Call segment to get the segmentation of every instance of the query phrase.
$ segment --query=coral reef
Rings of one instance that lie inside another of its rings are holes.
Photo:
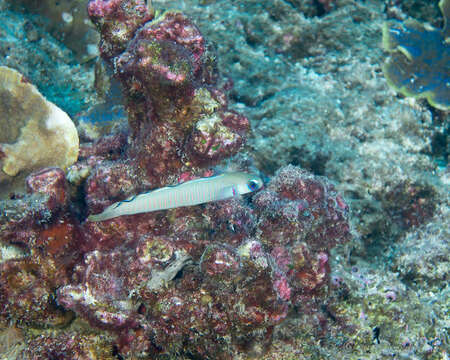
[[[293,306],[306,308],[302,311],[314,317],[327,297],[330,271],[330,251],[335,245],[349,240],[348,206],[327,181],[292,166],[282,169],[256,197],[251,205],[241,198],[199,206],[115,218],[104,222],[79,222],[87,213],[98,212],[108,205],[142,189],[214,174],[209,167],[240,150],[250,126],[246,117],[228,109],[225,91],[219,88],[219,78],[210,50],[199,30],[182,13],[171,11],[157,15],[142,1],[93,1],[88,4],[88,12],[101,33],[100,54],[110,65],[123,86],[129,120],[128,144],[124,133],[111,134],[81,147],[80,160],[69,169],[67,179],[60,168],[46,168],[30,175],[26,181],[29,194],[3,202],[0,220],[1,243],[21,248],[24,252],[20,258],[6,258],[1,264],[0,298],[2,306],[2,319],[38,326],[65,326],[74,315],[111,334],[118,354],[129,357],[142,357],[159,354],[189,354],[205,358],[230,359],[243,349],[261,354],[270,346],[274,328],[285,320]],[[60,333],[57,337],[36,336],[27,344],[44,358],[49,353],[61,356],[71,351],[84,355],[98,339]],[[68,337],[82,341],[64,341]]]
[[[275,329],[274,337],[278,348],[264,359],[324,359],[341,358],[354,360],[361,359],[386,359],[390,358],[407,359],[441,359],[447,356],[446,314],[448,306],[448,292],[448,287],[440,288],[439,293],[423,289],[415,289],[407,286],[392,273],[388,271],[381,276],[379,266],[375,267],[369,263],[361,261],[358,265],[345,270],[337,265],[338,272],[332,275],[332,282],[336,298],[325,306],[320,318],[315,323],[304,317],[292,317]],[[314,344],[320,340],[320,347]]]
[[[292,166],[281,170],[264,191],[258,194],[252,207],[237,199],[196,207],[175,209],[166,214],[161,212],[117,218],[106,222],[77,224],[68,205],[67,183],[61,170],[49,168],[29,176],[27,183],[31,194],[19,200],[9,200],[2,203],[1,241],[23,247],[27,255],[23,258],[6,260],[1,264],[0,298],[2,305],[2,318],[40,326],[61,326],[71,320],[73,314],[62,309],[70,309],[93,326],[115,335],[117,352],[128,357],[162,353],[189,353],[208,358],[230,359],[243,348],[261,353],[270,345],[273,328],[285,320],[292,305],[304,307],[303,313],[315,315],[327,297],[330,271],[329,256],[332,247],[349,239],[348,208],[328,182]],[[39,348],[39,353],[71,351],[73,346],[80,347],[79,352],[88,351],[90,341],[66,343],[59,338],[46,340],[36,338],[29,343]],[[272,234],[269,230],[270,221],[285,218]],[[280,239],[282,233],[291,235]]]
[[[386,211],[390,208],[381,202],[385,195],[403,184],[420,184],[440,194],[436,157],[445,168],[447,155],[446,151],[448,115],[436,113],[413,99],[395,97],[386,82],[380,66],[386,58],[381,48],[373,45],[380,43],[381,30],[385,21],[384,4],[369,2],[339,1],[337,8],[323,17],[307,18],[295,11],[283,1],[228,3],[201,5],[194,1],[161,0],[164,7],[180,7],[189,15],[197,19],[197,24],[208,37],[217,43],[219,67],[235,83],[230,95],[235,108],[245,112],[252,124],[252,134],[248,142],[256,166],[269,175],[288,164],[298,165],[318,175],[323,175],[334,181],[338,190],[342,192],[353,211],[352,221],[365,246],[381,243],[391,243],[401,235],[402,230]],[[434,3],[426,2],[428,7],[434,8]],[[231,35],[222,36],[224,30]]]
[[[180,8],[198,24],[198,28],[177,11],[161,12],[148,9],[144,1],[94,1],[90,9],[103,35],[101,51],[110,71],[123,85],[130,127],[120,111],[110,133],[84,127],[79,161],[64,172],[53,168],[33,173],[27,180],[28,195],[13,194],[11,200],[0,202],[0,321],[4,343],[0,357],[33,358],[78,358],[166,359],[219,358],[298,359],[445,359],[448,355],[447,317],[448,305],[447,267],[448,171],[434,160],[444,161],[446,115],[411,99],[394,97],[381,72],[382,50],[375,47],[388,11],[385,1],[356,2],[351,0],[323,1],[337,5],[328,12],[307,14],[312,1],[258,1],[160,0],[155,4],[166,8]],[[249,128],[247,120],[233,112],[233,108],[248,114],[252,127],[248,150],[220,165],[223,169],[245,171],[253,169],[251,155],[268,176],[265,189],[250,197],[193,207],[130,216],[97,223],[85,222],[86,216],[141,191],[217,173],[211,167],[241,147],[232,142],[237,133],[243,145]],[[86,114],[86,122],[109,120],[108,103]],[[218,67],[226,71],[228,82],[217,75],[213,51],[202,35],[217,42]],[[348,243],[350,223],[360,233]],[[17,53],[14,47],[2,61],[15,61]],[[434,12],[434,5],[418,0],[421,5]],[[401,0],[405,5],[414,6],[414,0]],[[318,175],[327,175],[335,184]],[[436,138],[443,140],[437,149]]]
[[[24,255],[18,258],[4,259],[0,264],[1,269],[0,290],[1,311],[0,315],[2,319],[18,321],[37,326],[53,326],[66,324],[73,316],[56,305],[54,295],[55,290],[69,280],[71,268],[79,261],[83,250],[83,243],[78,234],[78,223],[68,212],[69,205],[66,180],[63,170],[56,168],[48,168],[32,174],[27,179],[29,194],[14,200],[4,200],[0,202],[0,240],[2,244],[10,244],[23,249]]]
[[[130,130],[130,142],[129,155],[138,166],[135,171],[145,177],[148,186],[154,187],[166,184],[170,178],[184,171],[192,171],[193,167],[210,165],[237,152],[243,143],[249,127],[248,119],[227,109],[226,95],[218,88],[214,62],[206,43],[196,26],[182,14],[171,10],[154,17],[153,9],[148,9],[144,2],[135,0],[131,2],[111,1],[91,1],[88,6],[88,13],[101,33],[100,53],[103,58],[114,69],[114,74],[121,82],[125,92]]]
[[[98,223],[84,223],[81,232],[89,245],[96,248],[86,254],[83,263],[78,264],[73,275],[74,283],[61,287],[56,294],[58,303],[89,321],[94,326],[122,334],[118,340],[119,352],[131,357],[157,352],[168,353],[186,352],[209,358],[231,358],[240,347],[251,348],[269,344],[273,327],[283,321],[292,305],[305,307],[304,312],[315,314],[327,295],[330,268],[329,254],[332,247],[349,239],[348,207],[327,181],[292,166],[279,171],[267,188],[255,196],[251,207],[238,199],[206,205],[203,210],[197,207],[173,209],[167,217],[160,213],[151,213],[118,218]],[[142,344],[139,339],[144,338],[151,339]]]
[[[386,23],[383,29],[383,47],[391,54],[384,65],[383,70],[389,85],[398,92],[404,95],[419,98],[426,98],[431,105],[442,110],[450,110],[450,70],[449,66],[450,58],[450,48],[449,44],[450,34],[450,1],[442,0],[439,3],[444,19],[444,26],[441,30],[428,27],[415,20],[407,20],[402,23],[390,24]]]
[[[19,354],[19,358],[25,360],[66,359],[112,360],[117,358],[112,350],[112,346],[108,340],[103,337],[99,337],[94,334],[90,335],[82,335],[75,333],[67,332],[63,332],[55,336],[52,334],[44,334],[33,339],[27,343],[27,348],[22,350]]]
[[[71,165],[77,160],[79,148],[79,141],[77,131],[74,124],[67,114],[55,105],[44,98],[39,92],[34,85],[30,84],[26,78],[14,69],[0,66],[0,110],[3,115],[0,124],[2,131],[0,137],[0,183],[2,187],[0,197],[4,197],[13,192],[18,190],[25,176],[38,169],[49,166],[57,166],[64,169]]]

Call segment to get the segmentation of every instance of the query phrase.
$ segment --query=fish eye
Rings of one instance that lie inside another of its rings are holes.
[[[254,191],[258,189],[259,187],[259,185],[257,181],[255,180],[249,180],[247,184],[249,189],[252,191]]]

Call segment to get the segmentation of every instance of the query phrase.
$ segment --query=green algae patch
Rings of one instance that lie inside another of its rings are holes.
[[[446,111],[450,110],[450,28],[449,24],[450,8],[450,0],[441,0],[439,5],[444,18],[444,26],[441,30],[411,19],[401,23],[384,23],[382,40],[383,48],[391,54],[383,66],[383,71],[389,85],[396,91],[408,97],[421,98],[426,98],[430,104],[438,109]]]

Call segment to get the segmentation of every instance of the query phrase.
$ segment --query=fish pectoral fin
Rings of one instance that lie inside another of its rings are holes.
[[[104,209],[102,213],[92,214],[88,216],[87,220],[91,222],[97,222],[107,220],[117,216],[118,216],[122,215],[114,210],[113,206],[114,208],[115,204],[112,205]]]
[[[101,213],[97,214],[95,214],[88,216],[87,221],[93,222],[102,221]]]
[[[237,190],[235,186],[230,186],[224,188],[218,192],[217,199],[215,200],[223,200],[240,197],[240,195]]]

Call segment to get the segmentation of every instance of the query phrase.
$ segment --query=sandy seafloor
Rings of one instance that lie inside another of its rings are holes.
[[[360,330],[353,337],[340,334],[331,326],[319,339],[316,335],[318,325],[293,317],[276,328],[273,345],[264,359],[447,359],[449,346],[449,245],[450,232],[448,146],[449,114],[432,108],[425,101],[402,97],[388,87],[381,66],[387,55],[381,48],[381,27],[387,19],[386,5],[390,1],[374,0],[337,0],[329,12],[318,11],[313,2],[297,0],[216,0],[154,0],[155,8],[178,8],[194,20],[208,40],[215,43],[221,74],[235,83],[230,98],[231,106],[250,118],[252,133],[240,158],[253,158],[256,166],[269,178],[280,167],[290,163],[329,178],[344,195],[351,208],[351,220],[354,236],[351,242],[333,251],[333,277],[343,279],[348,287],[340,299],[335,315],[357,325]],[[80,58],[51,35],[51,25],[37,15],[8,10],[9,3],[0,0],[0,30],[9,36],[0,38],[0,64],[15,67],[30,78],[48,98],[68,112],[78,121],[80,112],[88,110],[98,101],[93,86],[93,61],[77,62]],[[435,1],[393,1],[397,18],[413,17],[440,27],[443,23]],[[420,200],[426,210],[413,224],[405,220],[410,204]],[[14,358],[13,348],[0,344],[0,358]],[[30,31],[37,31],[39,40],[30,41]],[[406,189],[412,186],[419,190],[411,196]],[[373,336],[375,327],[379,333],[378,339]],[[86,131],[80,124],[80,134]]]

